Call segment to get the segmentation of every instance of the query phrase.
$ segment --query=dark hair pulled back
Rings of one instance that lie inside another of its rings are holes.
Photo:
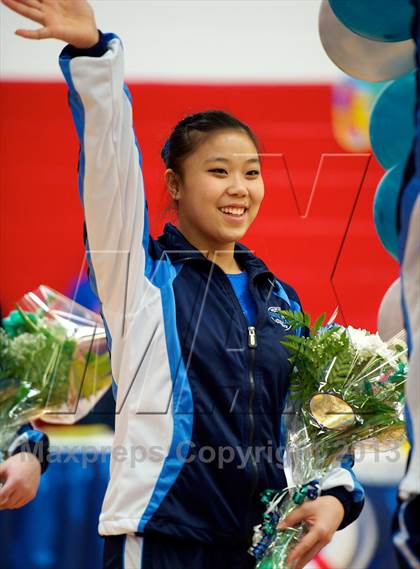
[[[252,141],[259,153],[259,145],[257,137],[249,126],[230,114],[220,110],[209,110],[189,115],[183,118],[175,127],[161,150],[161,155],[166,167],[171,169],[180,176],[182,176],[182,163],[185,158],[196,150],[196,149],[204,140],[206,137],[198,133],[208,134],[217,131],[231,129],[244,131]]]

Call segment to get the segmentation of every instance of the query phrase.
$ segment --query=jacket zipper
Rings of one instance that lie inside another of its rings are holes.
[[[258,467],[253,447],[254,446],[255,420],[253,410],[253,406],[255,395],[255,371],[256,349],[258,344],[256,330],[255,326],[249,326],[236,295],[234,294],[235,300],[240,308],[242,316],[247,328],[247,334],[249,353],[249,367],[248,374],[249,386],[248,413],[250,424],[250,428],[248,440],[248,444],[250,451],[250,457],[252,469],[252,485],[249,493],[248,510],[246,517],[245,525],[252,529],[251,516],[251,504],[257,488],[259,476]],[[257,320],[255,324],[257,325],[258,321],[258,303],[254,298],[257,308]]]
[[[249,444],[251,461],[253,470],[253,484],[251,489],[250,498],[252,498],[257,487],[258,481],[258,467],[253,450],[255,427],[255,421],[253,411],[253,405],[255,394],[255,378],[254,374],[257,342],[256,330],[254,326],[248,326],[248,346],[250,349],[249,382],[249,388],[248,411],[250,422]]]
[[[253,410],[253,405],[255,394],[255,376],[254,372],[255,368],[257,341],[256,326],[249,326],[246,317],[243,312],[240,303],[233,290],[230,281],[223,272],[223,276],[224,276],[228,282],[229,290],[232,290],[231,296],[238,307],[247,330],[247,337],[249,352],[249,360],[248,381],[249,387],[248,412],[250,427],[248,440],[248,444],[250,451],[250,455],[253,474],[253,478],[250,496],[250,502],[254,495],[258,484],[258,466],[255,457],[253,448],[255,429],[255,420]],[[256,302],[257,310],[258,308],[258,303]]]
[[[250,421],[250,429],[248,441],[253,472],[253,482],[250,494],[250,503],[255,493],[258,483],[259,474],[258,471],[258,467],[253,450],[254,437],[255,431],[255,420],[253,410],[253,405],[255,394],[255,374],[254,376],[256,353],[257,343],[256,326],[249,326],[239,301],[226,274],[220,268],[220,271],[227,282],[228,286],[233,302],[236,303],[247,329],[248,346],[250,351],[249,364],[249,371],[248,375],[249,383],[248,413]],[[190,258],[184,258],[183,261],[192,260],[198,260],[191,256]],[[257,322],[258,320],[258,304],[256,300],[257,312]],[[201,261],[205,261],[210,262],[206,259],[198,259]]]

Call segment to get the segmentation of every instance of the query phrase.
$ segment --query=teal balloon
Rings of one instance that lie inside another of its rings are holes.
[[[369,129],[372,149],[377,159],[385,169],[389,169],[401,162],[406,160],[411,150],[413,144],[415,133],[416,78],[416,72],[413,71],[386,85],[375,100],[371,113]]]
[[[411,37],[411,29],[414,16],[414,7],[409,0],[329,0],[330,5],[336,16],[347,28],[360,35],[377,41],[394,42],[406,40]]]
[[[386,250],[397,260],[398,250],[398,241],[397,222],[398,204],[399,196],[403,180],[405,166],[405,162],[394,167],[385,174],[379,184],[375,194],[373,208],[374,221],[377,232],[382,243]]]

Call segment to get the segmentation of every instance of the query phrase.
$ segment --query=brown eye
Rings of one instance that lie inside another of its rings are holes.
[[[257,176],[261,173],[257,170],[255,170],[247,172],[247,175],[253,176]]]
[[[220,168],[217,168],[209,170],[209,172],[221,173],[223,174],[227,173],[226,170]]]

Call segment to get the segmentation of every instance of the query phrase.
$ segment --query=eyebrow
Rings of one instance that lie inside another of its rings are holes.
[[[213,162],[218,161],[225,162],[225,163],[229,162],[229,159],[226,158],[221,156],[215,156],[205,160],[205,163]],[[259,163],[260,162],[258,157],[252,157],[254,158],[250,158],[244,163],[251,163],[255,162]]]

